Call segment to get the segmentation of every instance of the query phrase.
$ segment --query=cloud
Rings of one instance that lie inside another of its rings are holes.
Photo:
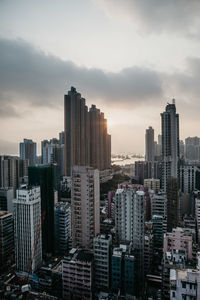
[[[63,61],[59,58],[45,53],[22,40],[12,40],[0,39],[0,46],[0,115],[5,117],[16,116],[22,112],[24,107],[54,107],[62,107],[63,103],[63,93],[73,85],[81,92],[83,96],[93,101],[103,102],[111,105],[116,104],[122,107],[133,106],[145,103],[157,99],[158,101],[162,94],[162,85],[161,78],[159,73],[151,69],[135,67],[124,69],[120,73],[105,72],[99,69],[80,67],[69,61]]]
[[[108,16],[120,18],[131,21],[140,31],[145,32],[154,32],[159,33],[165,31],[169,31],[172,33],[179,33],[190,36],[195,37],[199,37],[200,23],[200,1],[198,0],[138,0],[92,0],[95,2],[101,7],[102,7]]]
[[[76,65],[70,61],[64,61],[59,58],[43,52],[22,40],[12,40],[0,39],[0,116],[5,118],[12,117],[18,117],[35,109],[51,108],[56,109],[62,109],[63,105],[63,95],[71,86],[75,86],[80,93],[87,99],[87,103],[94,103],[101,107],[102,104],[115,108],[126,109],[132,109],[147,105],[151,105],[151,107],[157,107],[166,96],[169,102],[168,96],[177,98],[183,107],[192,104],[195,110],[199,105],[199,101],[200,85],[199,87],[200,69],[200,58],[188,58],[185,71],[181,73],[161,73],[149,68],[137,67],[126,68],[117,73],[111,72],[106,72],[100,69],[90,69]]]

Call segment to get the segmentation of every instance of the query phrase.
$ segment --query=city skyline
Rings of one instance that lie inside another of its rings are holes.
[[[1,67],[0,74],[1,128],[0,153],[17,154],[18,150],[18,142],[25,138],[32,139],[38,143],[46,138],[54,138],[63,128],[63,95],[71,86],[75,86],[87,100],[88,106],[95,104],[104,112],[108,122],[108,131],[113,136],[112,147],[112,153],[121,152],[128,152],[144,153],[144,133],[146,128],[151,125],[154,129],[156,137],[160,132],[160,125],[159,114],[171,99],[175,98],[180,117],[180,139],[184,139],[189,136],[198,136],[198,115],[199,105],[198,101],[199,89],[198,78],[200,73],[199,40],[199,31],[200,23],[198,17],[200,9],[200,4],[195,1],[180,1],[172,5],[171,1],[165,4],[161,1],[155,5],[154,1],[117,1],[117,5],[112,1],[87,0],[83,2],[79,1],[60,1],[58,5],[51,1],[28,1],[20,0],[18,4],[1,0],[0,7],[0,63]],[[153,18],[149,17],[149,12]],[[73,39],[73,43],[68,42]]]

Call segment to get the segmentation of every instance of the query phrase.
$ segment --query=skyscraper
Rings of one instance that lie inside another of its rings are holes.
[[[28,159],[29,161],[29,165],[31,166],[36,164],[37,162],[37,146],[35,142],[34,142],[30,139],[24,139],[24,141],[20,143],[20,158],[24,159]]]
[[[26,186],[22,186],[17,192],[17,197],[14,201],[14,225],[15,247],[15,252],[16,266],[17,270],[24,271],[28,271],[33,254],[35,243],[35,241],[40,224],[41,212],[41,208],[40,187],[35,187],[29,188]],[[39,240],[37,246],[35,255],[33,259],[31,271],[34,272],[40,265],[42,261],[42,233],[40,233]]]
[[[179,162],[179,116],[176,112],[175,100],[173,98],[173,103],[171,104],[167,104],[165,112],[161,113],[162,138],[162,160],[163,164],[162,175],[162,186],[165,191],[166,191],[167,186],[167,182],[169,178],[178,178],[179,174],[178,168]]]
[[[70,177],[73,165],[88,166],[102,170],[110,168],[111,160],[111,136],[107,132],[107,121],[104,117],[103,113],[93,105],[92,105],[88,113],[88,108],[85,104],[85,99],[81,97],[81,94],[77,92],[75,88],[71,86],[71,89],[64,98],[64,129],[65,151],[65,174]]]
[[[145,160],[147,161],[149,161],[153,162],[154,161],[155,153],[154,135],[154,129],[150,126],[147,130],[146,128],[145,141]]]
[[[73,86],[68,93],[64,98],[64,121],[65,143],[65,171],[67,176],[71,176],[71,169],[73,165],[89,165],[90,161],[90,130],[88,109],[85,103],[85,99],[82,98],[80,92],[79,94]]]
[[[74,166],[72,170],[72,187],[71,191],[72,197],[72,246],[75,247],[92,248],[93,244],[93,237],[100,233],[100,206],[99,175],[99,171],[94,169],[90,167],[78,166]]]
[[[54,252],[54,203],[56,190],[55,189],[55,165],[38,165],[36,166],[32,166],[28,168],[28,172],[29,184],[31,186],[40,186],[41,192],[41,212],[47,211],[45,217],[42,227],[42,249],[44,255],[52,255]]]

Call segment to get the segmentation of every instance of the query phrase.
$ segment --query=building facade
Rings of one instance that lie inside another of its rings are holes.
[[[111,254],[112,236],[110,235],[102,235],[102,234],[95,237],[94,238],[93,244],[94,262],[94,276],[95,286],[101,289],[101,288],[105,289],[109,289],[110,285],[110,272],[111,274],[110,265]]]
[[[20,158],[25,159],[27,159],[29,161],[29,165],[31,166],[36,164],[37,162],[37,144],[30,139],[24,139],[24,141],[20,143]]]
[[[173,98],[173,103],[171,104],[167,104],[165,111],[161,114],[162,141],[162,161],[163,165],[162,176],[162,186],[165,191],[166,191],[167,187],[167,183],[168,179],[173,178],[177,178],[178,180],[179,172],[179,120],[179,116],[176,112],[175,100]]]
[[[63,292],[63,299],[70,299],[68,300],[77,299],[92,300],[93,274],[93,255],[90,251],[80,249],[78,250],[73,248],[70,252],[69,256],[64,258],[62,262],[62,270]]]
[[[60,254],[65,255],[69,249],[69,244],[71,237],[71,205],[67,203],[58,202],[55,206],[55,251]]]
[[[14,262],[14,229],[13,218],[12,214],[6,211],[1,210],[0,213],[0,272],[3,270],[7,269],[10,264]]]
[[[74,166],[72,169],[72,187],[71,191],[72,201],[72,247],[80,247],[88,249],[93,247],[93,237],[100,233],[100,198],[99,171],[94,169],[90,167],[78,166]]]
[[[30,264],[32,258],[35,245],[35,241],[40,226],[41,218],[41,206],[40,187],[27,188],[29,187],[24,186],[17,191],[17,198],[13,200],[14,206],[14,226],[15,248],[15,254],[16,266],[17,270],[28,272]],[[32,262],[31,271],[33,272],[41,265],[42,261],[42,233],[40,232],[39,240],[38,240],[36,252]]]
[[[81,94],[77,92],[75,88],[71,86],[71,90],[64,97],[64,120],[65,160],[65,175],[70,177],[73,165],[88,166],[102,170],[110,168],[111,160],[111,136],[107,132],[107,120],[104,118],[104,114],[94,105],[92,105],[89,111],[85,103],[85,99],[81,97]]]
[[[40,186],[41,194],[41,210],[43,214],[44,210],[46,212],[44,221],[42,227],[42,245],[43,255],[51,256],[54,252],[55,248],[55,237],[54,230],[55,226],[54,215],[54,205],[56,198],[56,189],[55,191],[56,186],[55,177],[56,179],[55,172],[55,165],[38,165],[36,166],[30,166],[28,169],[28,178],[30,186]]]

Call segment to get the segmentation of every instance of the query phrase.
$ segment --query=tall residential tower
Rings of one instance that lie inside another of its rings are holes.
[[[176,112],[175,100],[173,98],[173,103],[171,104],[167,104],[166,109],[161,115],[162,137],[162,159],[163,163],[162,178],[163,189],[166,191],[168,179],[173,178],[174,178],[178,179],[179,171],[178,172],[179,158],[179,116]]]

